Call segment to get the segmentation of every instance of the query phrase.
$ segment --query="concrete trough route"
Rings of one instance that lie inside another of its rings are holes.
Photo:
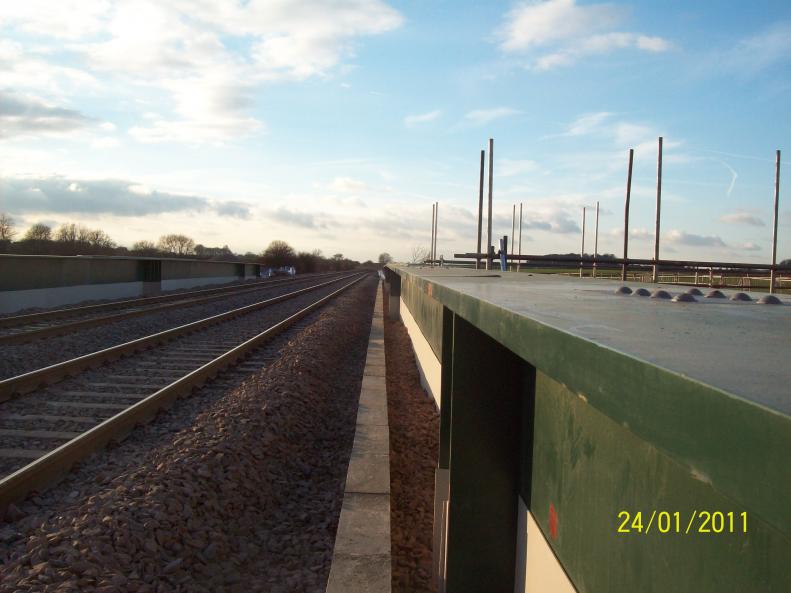
[[[385,371],[384,327],[382,301],[383,297],[381,288],[377,294],[360,395],[354,442],[347,474],[343,502],[326,593],[389,593],[391,589],[390,473],[389,466],[389,436]]]
[[[102,388],[102,393],[63,391],[62,396],[76,395],[104,399],[116,397],[135,400],[130,404],[108,403],[51,402],[61,408],[70,406],[77,409],[92,410],[99,408],[119,410],[116,414],[77,436],[60,434],[56,438],[71,438],[67,442],[50,452],[13,450],[0,451],[0,455],[35,458],[33,462],[0,480],[0,514],[4,514],[9,505],[24,498],[30,492],[43,490],[64,476],[75,462],[100,449],[110,442],[120,440],[139,423],[149,420],[161,409],[168,407],[178,398],[214,378],[225,369],[241,362],[253,351],[366,277],[365,273],[352,275],[320,284],[324,287],[345,280],[350,280],[337,289],[252,337],[234,345],[220,354],[213,347],[206,350],[210,359],[207,363],[204,357],[188,357],[194,363],[201,363],[199,367],[180,377],[150,395],[139,396],[134,394],[108,392],[103,383],[95,383],[91,386]],[[316,288],[312,287],[269,300],[279,302]],[[144,389],[140,384],[129,385],[135,390]],[[113,388],[123,388],[122,384],[114,381]],[[61,368],[60,373],[64,375],[70,372],[67,368]],[[80,362],[79,368],[85,368]]]
[[[783,294],[774,305],[723,290],[723,298],[689,295],[696,300],[642,297],[658,289],[678,298],[679,286],[632,283],[617,293],[611,281],[504,272],[495,275],[469,270],[389,265],[385,272],[391,295],[390,311],[401,316],[411,335],[425,386],[440,407],[440,439],[435,496],[434,571],[439,592],[602,593],[613,591],[656,593],[791,592],[791,505],[791,465],[787,462],[791,443],[791,302]]]

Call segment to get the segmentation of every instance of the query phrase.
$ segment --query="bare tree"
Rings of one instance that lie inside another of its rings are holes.
[[[412,247],[411,258],[410,263],[423,263],[429,256],[429,249],[425,247],[417,245]]]
[[[11,241],[16,234],[16,232],[14,229],[14,222],[12,218],[5,213],[0,213],[0,240]]]
[[[63,224],[55,231],[55,240],[64,243],[77,243],[81,228],[74,223],[66,223],[68,224]]]
[[[296,254],[293,248],[287,242],[280,240],[273,240],[262,254],[262,258],[267,265],[274,267],[278,267],[294,265],[296,258]]]
[[[388,264],[392,262],[393,260],[392,256],[388,253],[384,252],[379,255],[378,259],[378,263],[383,266]]]
[[[155,255],[159,254],[160,252],[155,243],[151,241],[143,240],[135,242],[132,246],[131,251],[136,253],[140,255],[148,256]]]
[[[51,240],[52,234],[52,229],[48,225],[41,223],[36,223],[29,228],[22,240],[33,240],[46,241]]]
[[[88,229],[84,236],[86,242],[93,247],[104,249],[110,249],[116,247],[115,243],[107,233],[100,229]]]
[[[181,234],[168,234],[160,237],[158,243],[158,248],[163,251],[180,255],[192,254],[194,251],[195,243],[193,239]]]

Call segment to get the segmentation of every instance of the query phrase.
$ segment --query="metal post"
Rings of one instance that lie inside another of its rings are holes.
[[[513,256],[514,250],[514,242],[516,219],[516,204],[514,204],[512,211],[512,233],[509,239],[510,244],[511,248],[511,255]],[[511,270],[513,266],[513,257],[511,259]]]
[[[478,213],[477,244],[476,253],[481,254],[482,228],[483,202],[484,190],[484,171],[485,151],[481,149],[480,156],[480,175],[479,194]],[[476,269],[480,269],[481,264],[481,260],[480,256],[477,256],[476,261]]]
[[[628,259],[628,244],[629,222],[629,214],[631,187],[632,176],[633,158],[634,150],[629,148],[628,167],[625,207],[624,224],[624,241],[623,256],[624,262],[622,266],[622,281],[626,280],[628,264],[626,262]]]
[[[438,224],[438,207],[439,205],[437,201],[435,204],[435,216],[434,239],[434,246],[433,244],[434,260],[438,259],[437,258],[437,246]]]
[[[662,167],[662,155],[663,137],[658,137],[658,144],[657,177],[656,204],[655,237],[654,256],[654,261],[652,277],[652,282],[658,282],[658,275],[659,271],[658,266],[659,255],[660,235],[661,203],[661,189]]]
[[[428,258],[431,262],[430,266],[434,267],[434,220],[437,214],[434,209],[437,207],[437,203],[431,204],[431,242],[428,247]]]
[[[599,218],[599,201],[597,201],[596,206],[596,212],[595,235],[594,247],[593,266],[593,277],[596,278],[597,258],[598,240]]]
[[[488,190],[488,206],[487,229],[487,262],[486,269],[488,270],[492,268],[493,262],[492,253],[493,249],[492,240],[492,213],[493,191],[493,139],[490,137],[488,146],[489,150]]]
[[[772,255],[772,268],[770,272],[770,293],[773,293],[775,288],[776,272],[777,237],[778,221],[779,193],[781,150],[776,150],[776,167],[775,182],[774,205],[773,230]]]
[[[585,232],[586,216],[586,207],[583,207],[582,230],[582,242],[581,251],[580,268],[579,275],[581,279],[583,277],[584,259]]]
[[[520,256],[517,262],[517,272],[519,272],[521,267],[521,259],[522,251],[521,247],[522,235],[522,203],[520,203],[519,228],[519,248],[518,255]]]

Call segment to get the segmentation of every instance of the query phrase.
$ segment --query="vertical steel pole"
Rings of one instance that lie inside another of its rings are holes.
[[[488,270],[492,268],[493,263],[491,254],[492,250],[492,213],[493,191],[493,139],[490,137],[488,147],[489,153],[488,188],[488,206],[487,229],[487,260],[486,269]]]
[[[654,255],[654,261],[652,277],[652,282],[658,282],[658,278],[659,268],[658,264],[659,256],[660,234],[661,204],[661,191],[662,169],[662,157],[663,137],[658,137],[658,144],[657,177],[656,202],[655,238]]]
[[[513,262],[514,246],[515,242],[514,240],[516,224],[516,204],[514,204],[512,211],[512,233],[509,239],[510,246],[511,248],[510,252],[512,257],[511,258],[511,271],[513,267]]]
[[[586,218],[586,207],[583,207],[582,228],[582,237],[581,254],[579,275],[581,279],[583,277],[584,259],[585,232]]]
[[[434,260],[438,259],[437,258],[437,246],[438,224],[438,208],[439,204],[437,201],[435,204],[435,216],[434,239],[434,246],[433,244]]]
[[[775,188],[774,197],[773,237],[772,248],[772,268],[770,272],[770,293],[774,292],[776,277],[776,269],[777,238],[778,220],[779,198],[780,168],[781,160],[781,151],[777,149],[776,154]]]
[[[625,207],[624,222],[624,239],[623,256],[624,262],[622,266],[622,281],[626,281],[627,272],[629,225],[629,215],[632,173],[634,149],[629,148],[628,166]]]
[[[594,248],[593,263],[593,277],[596,278],[597,258],[598,241],[599,219],[599,201],[597,201],[596,206],[596,211],[595,234]]]
[[[483,201],[484,193],[484,177],[485,155],[485,150],[480,150],[480,178],[479,191],[478,214],[477,243],[476,254],[481,254],[482,229]],[[481,260],[480,256],[476,256],[476,269],[480,269],[481,265]]]
[[[521,267],[521,259],[522,251],[521,247],[522,235],[522,210],[524,204],[520,203],[519,226],[519,253],[518,251],[519,258],[517,261],[517,272],[519,272]]]
[[[433,250],[434,240],[435,218],[435,205],[433,202],[432,207],[432,212],[431,233],[431,237],[430,241],[429,254],[428,253],[430,264],[433,268]]]

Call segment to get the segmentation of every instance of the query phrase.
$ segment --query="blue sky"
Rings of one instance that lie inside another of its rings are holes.
[[[405,261],[416,247],[428,246],[432,201],[440,202],[439,254],[474,250],[479,150],[495,138],[494,235],[510,234],[512,204],[524,202],[523,253],[578,251],[582,207],[601,205],[599,252],[620,252],[627,150],[635,147],[630,254],[647,257],[652,253],[657,136],[664,136],[662,257],[768,262],[770,255],[775,150],[786,148],[791,132],[791,7],[786,2],[501,2],[384,2],[377,0],[294,1],[176,0],[166,3],[118,0],[32,1],[0,5],[0,209],[14,216],[19,231],[39,220],[53,225],[73,221],[103,228],[122,245],[179,231],[206,245],[229,245],[234,251],[260,251],[273,239],[285,239],[298,248],[368,260],[384,250]],[[791,150],[782,166],[779,259],[791,257],[791,199],[782,195],[790,174]]]

